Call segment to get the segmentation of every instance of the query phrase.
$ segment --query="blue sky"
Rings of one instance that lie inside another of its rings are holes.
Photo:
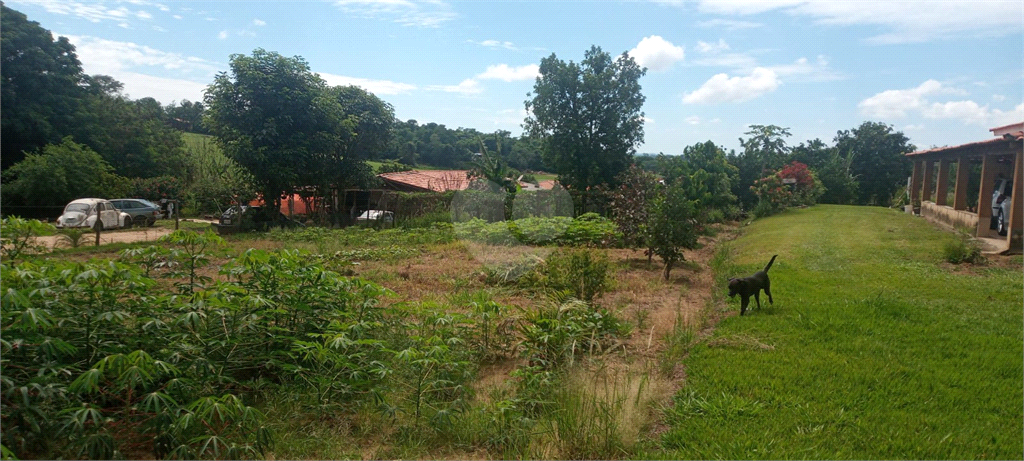
[[[197,102],[216,73],[227,70],[230,55],[261,48],[303,58],[331,85],[356,84],[394,105],[397,117],[489,132],[501,129],[520,135],[526,96],[531,90],[540,60],[553,53],[563,60],[579,61],[592,44],[616,55],[627,52],[650,70],[642,80],[646,137],[638,152],[679,154],[685,146],[708,140],[735,150],[750,124],[773,124],[791,128],[790,145],[818,137],[830,144],[838,130],[849,130],[868,120],[889,123],[906,134],[920,149],[988,139],[988,128],[1024,120],[1024,1],[694,1],[682,0],[606,2],[348,0],[255,2],[6,0],[5,4],[75,44],[86,73],[110,75],[125,84],[125,92],[132,98],[153,97],[165,104],[186,99]]]

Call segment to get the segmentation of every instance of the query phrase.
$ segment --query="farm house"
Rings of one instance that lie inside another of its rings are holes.
[[[911,201],[915,211],[927,219],[957,227],[973,229],[975,237],[1001,240],[1002,252],[1021,252],[1022,244],[1022,187],[1022,141],[1024,137],[1024,122],[989,129],[993,135],[991,139],[954,146],[923,150],[907,154],[914,162],[910,186]],[[1010,201],[1008,215],[997,216],[1005,206],[1003,200]],[[1006,225],[1006,236],[999,235],[998,225]],[[972,174],[980,165],[980,177],[972,178]],[[998,185],[1006,189],[997,191]],[[994,213],[993,206],[1000,210]],[[951,178],[955,167],[955,177]],[[1005,220],[996,225],[999,219]]]

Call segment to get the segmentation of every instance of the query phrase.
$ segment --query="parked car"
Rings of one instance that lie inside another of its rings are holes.
[[[389,226],[394,224],[394,213],[390,211],[378,210],[366,210],[355,219],[358,224],[371,224]]]
[[[153,226],[157,220],[162,216],[162,212],[159,206],[150,201],[142,199],[111,199],[110,201],[117,209],[130,215],[132,219],[131,223],[136,226]]]
[[[1004,236],[1007,234],[1007,230],[1010,213],[1010,208],[1012,201],[1013,183],[1012,179],[998,179],[993,190],[992,203],[992,221],[990,227],[997,229],[999,235]]]
[[[109,229],[132,226],[132,217],[127,213],[119,211],[109,200],[94,198],[84,198],[75,200],[66,205],[62,215],[56,220],[56,227],[60,228],[67,227],[94,228],[99,218],[100,229]]]
[[[238,232],[255,230],[264,231],[271,227],[305,227],[304,225],[291,219],[279,212],[274,216],[265,212],[261,206],[235,205],[228,208],[221,216],[218,223],[213,224],[219,234],[229,234]]]

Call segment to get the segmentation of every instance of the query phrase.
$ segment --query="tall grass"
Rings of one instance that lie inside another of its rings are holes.
[[[671,428],[660,438],[661,449],[640,455],[649,458],[698,459],[722,458],[921,459],[1021,458],[1024,453],[1024,384],[1021,268],[992,266],[970,272],[953,270],[944,265],[943,246],[951,237],[925,222],[888,209],[821,205],[756,221],[713,263],[730,275],[747,275],[763,267],[772,254],[780,254],[770,272],[775,304],[721,320],[712,337],[693,347],[687,362],[688,380],[666,415]],[[737,309],[738,300],[728,300],[731,310]]]

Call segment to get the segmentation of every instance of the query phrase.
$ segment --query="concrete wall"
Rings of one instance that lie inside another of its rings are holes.
[[[972,229],[976,229],[978,225],[978,214],[960,210],[956,210],[951,207],[942,205],[937,205],[932,202],[926,201],[921,203],[921,215],[929,220],[952,226],[956,228],[964,227]]]

